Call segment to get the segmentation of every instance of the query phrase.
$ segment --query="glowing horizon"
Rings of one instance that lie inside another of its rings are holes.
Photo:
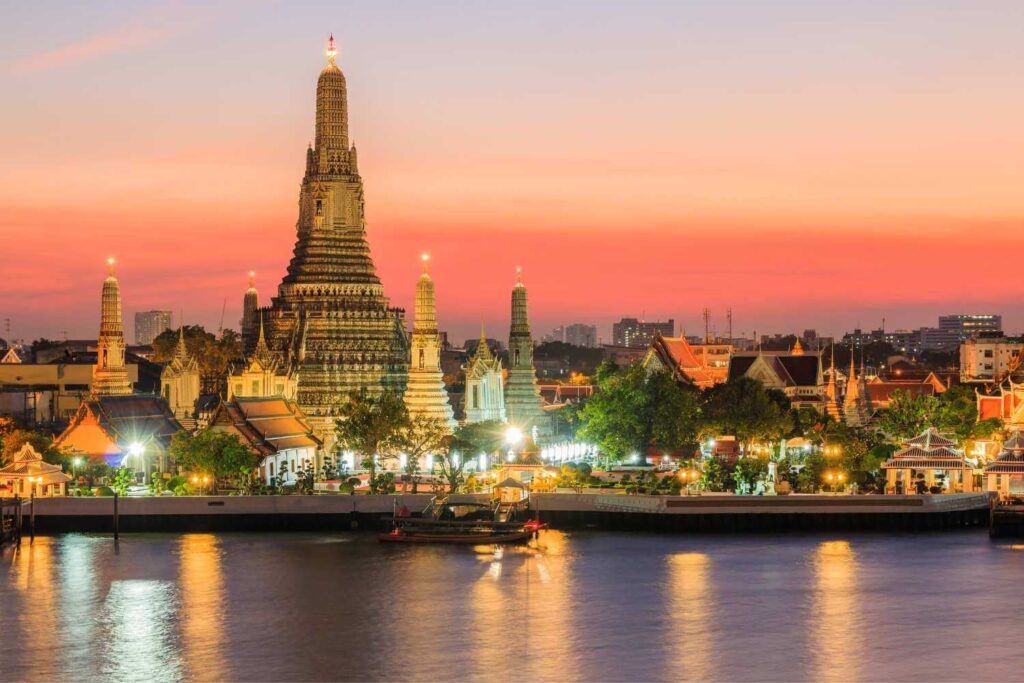
[[[702,331],[701,309],[710,306],[721,334],[731,306],[736,335],[817,329],[821,335],[878,326],[885,317],[889,329],[934,325],[941,312],[1000,312],[1010,333],[1024,326],[1003,258],[1024,245],[1022,96],[1011,86],[1024,66],[1013,29],[1024,17],[1024,8],[1011,3],[948,2],[942,9],[833,1],[810,7],[750,7],[741,2],[695,3],[686,7],[606,3],[493,7],[354,7],[326,14],[316,8],[224,2],[205,7],[162,3],[88,10],[69,3],[56,13],[30,7],[0,8],[0,82],[11,102],[0,114],[0,230],[8,251],[0,291],[14,338],[95,337],[106,257],[115,253],[128,328],[134,311],[165,308],[215,330],[226,299],[225,326],[237,328],[249,271],[255,271],[262,304],[268,303],[292,254],[298,185],[313,124],[314,90],[329,26],[340,47],[337,60],[348,80],[351,136],[359,148],[373,257],[392,303],[410,313],[422,255],[429,252],[440,325],[455,343],[477,337],[481,317],[495,337],[507,334],[510,292],[521,265],[536,339],[558,324],[590,323],[607,342],[610,323],[620,317],[673,318],[688,332]]]

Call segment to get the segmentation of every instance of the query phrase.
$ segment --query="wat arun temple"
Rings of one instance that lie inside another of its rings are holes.
[[[298,403],[305,415],[321,429],[331,429],[339,407],[350,392],[365,388],[373,395],[387,390],[402,394],[407,382],[410,352],[403,310],[391,307],[376,271],[367,240],[362,179],[359,174],[356,149],[349,140],[346,78],[336,63],[337,52],[332,36],[326,52],[328,64],[319,75],[316,94],[315,139],[306,154],[306,164],[300,192],[296,242],[293,256],[271,305],[254,313],[265,323],[268,345],[298,374]],[[250,319],[249,334],[257,327]]]

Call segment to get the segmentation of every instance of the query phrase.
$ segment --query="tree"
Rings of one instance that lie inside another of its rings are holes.
[[[40,454],[45,462],[52,464],[60,465],[66,469],[70,466],[70,453],[53,446],[53,440],[50,435],[42,432],[20,428],[9,418],[0,418],[5,420],[0,425],[0,464],[7,464],[26,443],[31,445],[34,450]]]
[[[408,426],[402,436],[402,448],[407,457],[404,473],[412,478],[413,486],[413,493],[417,493],[418,485],[416,475],[419,471],[419,465],[421,458],[428,458],[439,452],[444,448],[446,440],[451,437],[451,428],[445,419],[419,414],[410,418]]]
[[[112,478],[110,487],[119,495],[123,497],[127,495],[129,487],[134,484],[136,480],[134,471],[128,467],[120,467],[115,470]]]
[[[697,391],[681,385],[665,372],[650,372],[638,364],[623,370],[602,366],[598,371],[598,389],[579,412],[579,437],[599,446],[602,452],[621,460],[632,454],[643,453],[650,445],[670,452],[696,443],[699,409]]]
[[[483,421],[460,425],[451,436],[445,439],[436,462],[441,476],[447,483],[449,492],[455,492],[463,482],[463,474],[466,463],[480,453],[494,454],[502,444],[504,424],[497,421]]]
[[[788,397],[776,390],[767,390],[760,381],[745,377],[741,377],[725,383],[717,385],[707,391],[703,410],[705,430],[709,436],[734,435],[744,448],[753,441],[769,441],[781,438],[793,429],[793,424]]]
[[[878,426],[889,438],[900,441],[914,437],[929,426],[938,408],[938,401],[935,397],[921,395],[915,396],[904,390],[893,391],[889,406],[879,413]]]
[[[387,391],[376,397],[369,394],[366,388],[349,394],[348,400],[341,405],[335,428],[338,449],[354,451],[362,457],[362,464],[369,472],[371,490],[374,486],[377,464],[375,455],[383,461],[395,457],[403,445],[403,439],[409,427],[409,414],[403,401],[397,394]]]
[[[183,432],[176,433],[172,438],[169,455],[179,468],[187,472],[209,474],[213,480],[213,490],[216,491],[218,479],[235,479],[243,471],[252,471],[258,466],[258,457],[240,441],[236,434],[205,429],[193,435]]]
[[[961,443],[973,438],[987,438],[1002,427],[1001,420],[994,418],[978,421],[977,401],[973,388],[963,385],[953,385],[939,395],[933,418],[933,426],[941,432],[952,435]]]

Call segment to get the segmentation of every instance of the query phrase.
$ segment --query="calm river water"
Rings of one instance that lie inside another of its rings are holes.
[[[1020,680],[1024,673],[1024,651],[1019,636],[1024,610],[1024,545],[991,542],[980,532],[910,536],[828,535],[771,537],[634,535],[548,532],[531,548],[381,547],[370,534],[313,535],[201,534],[124,536],[117,549],[108,537],[77,535],[43,538],[2,553],[5,577],[0,583],[1,678],[5,680],[103,679],[120,681],[219,680],[698,680]]]

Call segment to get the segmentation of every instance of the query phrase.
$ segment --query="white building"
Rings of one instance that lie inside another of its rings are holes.
[[[1024,343],[1009,340],[1005,338],[976,338],[967,340],[960,345],[960,372],[961,382],[967,383],[998,382],[1018,371],[1024,350]]]

